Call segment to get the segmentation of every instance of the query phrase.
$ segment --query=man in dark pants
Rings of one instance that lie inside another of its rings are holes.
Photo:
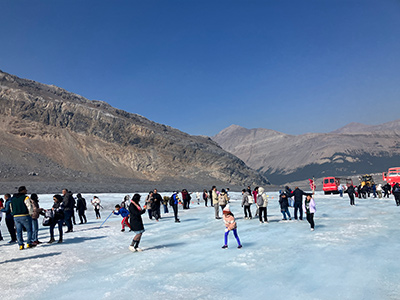
[[[179,200],[178,193],[176,192],[174,192],[172,196],[170,198],[170,204],[172,207],[174,212],[175,222],[177,223],[181,222],[180,221],[178,217],[178,206]]]
[[[353,185],[349,185],[347,189],[347,192],[350,199],[350,205],[353,205],[351,206],[355,205],[355,200],[354,198],[355,190]]]
[[[157,189],[154,189],[153,194],[153,204],[152,206],[153,216],[156,220],[157,221],[161,218],[160,207],[162,202],[162,198],[160,194],[158,193]]]
[[[72,193],[67,190],[68,189],[63,189],[62,191],[63,197],[64,215],[64,219],[66,226],[67,224],[67,229],[66,233],[73,232],[73,226],[72,221],[71,219],[74,212],[75,201],[72,196]]]
[[[311,195],[313,194],[306,193],[297,187],[294,190],[291,195],[294,196],[294,217],[297,221],[298,218],[297,213],[299,210],[299,219],[302,220],[303,220],[303,210],[302,205],[303,195]]]
[[[5,219],[7,228],[9,232],[11,239],[8,243],[10,244],[18,242],[17,241],[15,226],[14,219],[11,213],[11,207],[10,209],[11,199],[11,195],[9,194],[5,194],[4,198],[5,200],[5,206],[2,210],[3,213],[4,211],[6,215]]]

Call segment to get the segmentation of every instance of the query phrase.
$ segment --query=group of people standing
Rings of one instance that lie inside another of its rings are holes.
[[[26,248],[32,248],[42,243],[39,239],[39,217],[43,215],[43,221],[42,225],[49,227],[50,238],[48,243],[55,243],[54,229],[58,225],[59,238],[57,243],[62,243],[64,234],[63,229],[64,224],[67,228],[66,233],[73,232],[73,228],[76,224],[75,219],[75,210],[77,211],[80,219],[80,224],[88,223],[85,213],[87,209],[86,201],[81,194],[77,194],[76,200],[68,189],[63,189],[61,195],[57,194],[53,196],[53,204],[51,208],[47,209],[41,208],[39,204],[39,198],[37,194],[33,193],[28,197],[26,186],[20,186],[17,193],[12,196],[9,193],[4,195],[5,202],[0,199],[0,211],[5,214],[5,221],[11,239],[8,244],[18,243],[20,251]],[[99,219],[100,215],[100,199],[95,196],[92,203]],[[24,230],[27,234],[26,245],[23,236]],[[3,238],[0,231],[0,240],[3,240]]]

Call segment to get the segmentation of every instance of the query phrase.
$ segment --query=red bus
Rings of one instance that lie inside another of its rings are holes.
[[[383,175],[383,180],[393,186],[396,183],[400,183],[400,167],[393,167],[388,169],[388,172],[383,172],[382,177]]]
[[[353,182],[351,178],[328,177],[327,178],[326,176],[323,180],[323,190],[325,194],[335,193],[339,193],[338,188],[338,186],[342,184],[343,186],[344,184],[347,186],[353,185]]]

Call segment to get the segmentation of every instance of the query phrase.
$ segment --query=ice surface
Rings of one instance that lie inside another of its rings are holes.
[[[260,224],[257,219],[244,220],[239,193],[231,193],[232,202],[230,207],[237,219],[238,233],[244,247],[239,250],[233,235],[229,235],[229,249],[222,250],[224,230],[223,221],[214,219],[214,209],[197,203],[195,199],[189,210],[179,210],[181,223],[175,223],[172,213],[167,214],[157,223],[148,219],[147,212],[143,217],[146,231],[143,235],[141,246],[145,251],[134,254],[127,249],[134,235],[131,231],[121,232],[121,216],[111,216],[102,228],[98,228],[117,203],[121,202],[125,194],[99,194],[103,207],[101,220],[96,220],[89,202],[93,195],[85,194],[88,205],[88,224],[74,226],[75,232],[64,235],[64,244],[43,244],[33,249],[19,250],[17,245],[8,245],[9,236],[3,218],[1,228],[5,241],[1,242],[0,274],[2,279],[1,298],[6,299],[400,299],[400,265],[398,257],[400,252],[399,218],[400,208],[395,206],[393,198],[386,200],[370,199],[356,201],[356,207],[350,206],[347,197],[316,195],[317,212],[315,216],[316,230],[311,233],[308,221],[282,221],[276,193],[269,193],[268,224]],[[52,203],[52,195],[39,195],[41,207],[50,208]],[[48,227],[40,227],[39,239],[45,243],[49,238]],[[59,234],[56,227],[55,234],[57,240]]]

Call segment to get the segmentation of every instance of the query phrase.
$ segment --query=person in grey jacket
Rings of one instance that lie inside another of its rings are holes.
[[[250,193],[244,189],[242,191],[242,201],[241,205],[244,209],[245,220],[246,219],[252,219],[252,215],[250,207],[251,205],[251,203],[249,203],[249,199]]]

